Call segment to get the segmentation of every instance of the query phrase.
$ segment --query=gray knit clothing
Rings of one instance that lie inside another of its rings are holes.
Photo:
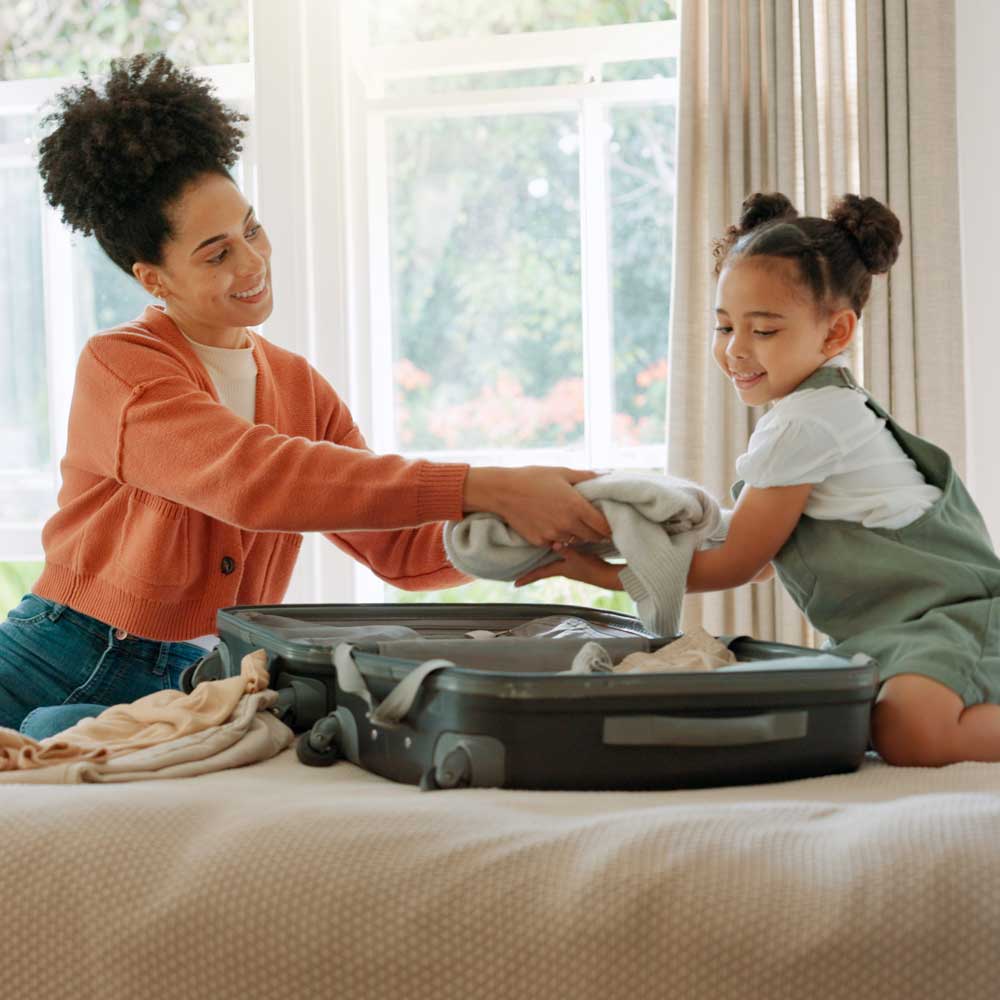
[[[616,472],[579,483],[575,488],[602,512],[612,528],[612,542],[577,544],[578,550],[604,557],[622,557],[628,565],[621,573],[621,581],[636,604],[638,614],[645,626],[662,635],[677,634],[692,552],[703,543],[718,543],[724,539],[728,523],[717,503],[700,485],[674,477],[652,473]],[[454,567],[471,576],[490,579],[511,580],[560,558],[547,547],[530,545],[495,514],[476,513],[446,525],[443,544]]]

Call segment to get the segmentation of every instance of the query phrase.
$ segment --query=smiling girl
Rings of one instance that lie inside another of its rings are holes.
[[[78,362],[57,510],[43,527],[44,570],[32,590],[0,625],[0,724],[41,738],[111,706],[178,684],[181,671],[215,643],[216,612],[221,606],[281,603],[305,532],[323,532],[329,541],[399,588],[418,590],[453,586],[467,580],[445,558],[442,524],[476,510],[493,511],[539,545],[572,537],[595,540],[611,534],[604,517],[571,487],[594,474],[562,468],[476,468],[372,454],[338,393],[308,362],[253,331],[272,312],[271,249],[266,230],[228,172],[240,150],[242,116],[223,107],[204,82],[161,56],[140,56],[114,64],[101,92],[88,81],[61,93],[39,153],[45,194],[73,229],[94,236],[112,261],[161,301],[136,319],[88,340]]]
[[[754,194],[743,205],[742,218],[715,244],[717,283],[712,349],[715,362],[748,406],[774,405],[757,422],[745,454],[737,460],[736,505],[725,544],[694,553],[686,585],[691,592],[720,590],[770,578],[774,571],[813,626],[830,637],[826,648],[847,657],[860,651],[878,660],[881,685],[872,716],[872,744],[891,764],[938,765],[967,760],[1000,761],[1000,565],[979,512],[943,450],[902,428],[856,381],[843,361],[870,292],[872,275],[887,271],[896,259],[902,234],[895,214],[874,199],[846,195],[834,204],[828,218],[800,217],[782,194]],[[523,576],[519,585],[556,573],[619,590],[621,566],[561,547],[562,560]]]

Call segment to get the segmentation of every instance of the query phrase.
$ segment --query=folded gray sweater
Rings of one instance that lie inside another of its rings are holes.
[[[677,634],[692,552],[703,543],[720,543],[725,537],[729,520],[713,497],[697,484],[671,476],[637,472],[615,472],[576,484],[576,489],[602,512],[612,528],[612,542],[576,544],[578,550],[605,557],[622,557],[628,565],[621,573],[622,583],[635,602],[640,619],[649,628],[662,635]],[[547,547],[532,545],[494,514],[476,513],[445,526],[444,543],[448,557],[455,567],[473,577],[511,581],[531,570],[559,560],[559,556]]]

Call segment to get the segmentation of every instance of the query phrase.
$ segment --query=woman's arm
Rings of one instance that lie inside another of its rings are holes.
[[[596,541],[610,536],[610,528],[601,512],[573,488],[573,484],[592,477],[594,473],[555,467],[525,467],[519,468],[475,467],[466,469],[460,503],[463,514],[481,510],[495,513],[532,544],[543,545],[570,534],[581,540]],[[434,590],[462,585],[472,579],[453,567],[445,552],[442,539],[443,526],[440,522],[392,529],[324,532],[329,541],[371,570],[384,581],[407,591]],[[322,416],[318,432],[326,441],[368,453],[368,447],[348,408],[320,375],[312,370]]]
[[[814,484],[761,489],[748,487],[743,490],[733,514],[726,541],[714,549],[695,551],[687,578],[687,592],[692,593],[729,589],[752,581],[761,582],[774,574],[770,562],[791,535],[803,511]],[[515,582],[518,587],[546,577],[561,575],[612,590],[624,589],[620,580],[621,566],[571,549],[560,550],[561,560],[525,574]]]

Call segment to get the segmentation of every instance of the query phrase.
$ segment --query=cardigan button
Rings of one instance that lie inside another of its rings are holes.
[[[230,556],[226,556],[222,559],[221,566],[221,572],[225,575],[231,574],[235,568],[235,562]]]

